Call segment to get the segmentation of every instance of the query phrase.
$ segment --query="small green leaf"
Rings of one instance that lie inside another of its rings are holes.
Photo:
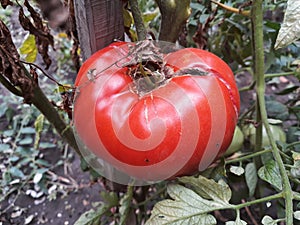
[[[282,181],[277,163],[273,160],[271,160],[267,162],[266,163],[263,167],[260,168],[258,172],[258,176],[263,180],[269,183],[279,190],[282,190]]]
[[[108,209],[105,204],[101,203],[100,203],[95,211],[95,209],[92,209],[82,214],[79,218],[75,223],[74,225],[88,225],[93,224],[99,220],[99,219]],[[99,224],[98,222],[97,224]]]
[[[194,191],[202,197],[208,199],[212,199],[216,201],[228,203],[231,198],[231,191],[228,185],[225,183],[221,181],[217,184],[214,180],[208,179],[202,176],[198,176],[200,177],[183,177],[179,178],[179,181],[186,184],[192,185]]]
[[[19,48],[21,54],[26,55],[26,58],[25,58],[27,62],[31,63],[35,62],[37,56],[38,50],[37,51],[35,36],[30,34],[27,38],[23,43],[23,45]]]
[[[0,144],[0,152],[3,151],[10,149],[10,145],[6,144]]]
[[[271,101],[266,101],[266,106],[268,114],[269,117],[272,118],[278,119],[284,121],[289,117],[289,111],[286,105],[283,104],[279,102],[274,100],[269,100]]]
[[[263,217],[262,222],[263,225],[276,225],[277,223],[277,221],[276,221],[271,217],[267,215]]]
[[[56,147],[57,145],[53,143],[47,142],[42,142],[39,144],[39,148],[43,149],[52,148]]]
[[[65,85],[60,85],[56,88],[55,88],[54,92],[57,93],[61,93],[69,91],[74,87],[70,84],[63,84]]]
[[[41,159],[37,159],[35,162],[40,165],[48,167],[52,166],[49,164],[50,163],[45,160]]]
[[[240,175],[244,174],[245,171],[244,168],[243,168],[240,166],[230,166],[230,172],[238,176],[242,176]]]
[[[29,136],[25,137],[25,138],[20,140],[18,143],[20,145],[28,145],[32,144],[33,140],[33,138]]]
[[[109,205],[110,208],[114,206],[117,206],[119,203],[119,199],[117,193],[113,192],[108,192],[104,191],[100,193],[101,197],[102,197],[104,202]]]
[[[34,148],[37,149],[39,145],[41,134],[43,130],[44,122],[44,115],[42,114],[40,114],[37,118],[34,123],[35,131],[35,135]]]
[[[300,211],[295,211],[294,214],[294,218],[298,220],[300,220]]]
[[[9,169],[9,173],[14,177],[24,178],[25,177],[24,173],[18,168],[16,167],[12,167]]]
[[[245,177],[247,186],[249,190],[249,197],[252,197],[254,194],[256,187],[258,178],[257,177],[257,172],[256,167],[254,163],[248,163],[245,168]]]
[[[124,25],[125,27],[130,28],[133,23],[133,18],[131,13],[127,10],[123,8],[123,15]]]
[[[34,134],[35,133],[35,129],[31,127],[24,127],[20,130],[21,134]]]
[[[151,12],[145,13],[142,15],[144,23],[147,23],[153,21],[158,14],[158,11],[153,11],[155,12]]]

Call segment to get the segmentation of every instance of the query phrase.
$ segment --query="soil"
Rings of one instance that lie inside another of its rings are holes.
[[[67,159],[63,159],[64,152],[63,152],[58,148],[47,148],[49,149],[40,150],[44,160],[48,161],[51,165],[55,165],[59,160],[63,160],[63,164],[54,168],[48,176],[47,186],[48,192],[51,186],[56,187],[52,194],[40,194],[40,197],[35,193],[42,193],[38,191],[32,193],[31,195],[30,191],[37,190],[31,182],[27,183],[19,193],[17,191],[13,192],[10,196],[0,203],[0,225],[7,225],[11,224],[15,225],[34,224],[45,224],[72,225],[79,218],[81,214],[92,208],[92,202],[100,201],[100,194],[102,187],[100,183],[91,183],[89,172],[83,172],[80,167],[80,159],[70,148]],[[0,165],[2,160],[7,160],[1,157]],[[51,185],[52,180],[55,185]],[[1,127],[5,123],[1,123]]]

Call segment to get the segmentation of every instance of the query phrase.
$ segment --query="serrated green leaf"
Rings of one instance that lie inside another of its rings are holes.
[[[38,50],[37,51],[35,36],[30,34],[27,38],[23,43],[19,50],[21,54],[26,55],[26,61],[31,63],[35,62],[37,56]]]
[[[257,172],[256,167],[254,163],[248,163],[245,168],[245,177],[247,186],[249,190],[249,195],[251,198],[254,194],[256,187],[258,178],[257,177]]]
[[[260,168],[258,172],[258,176],[263,180],[269,183],[279,190],[282,190],[282,180],[280,175],[279,168],[276,162],[277,161],[271,160],[267,162],[266,163],[263,167]]]
[[[183,177],[179,178],[179,181],[186,184],[192,185],[194,191],[202,197],[208,199],[212,199],[216,201],[221,202],[228,203],[231,198],[231,191],[229,187],[226,183],[222,182],[216,183],[214,180],[208,179],[202,176],[198,176],[200,177]]]
[[[87,225],[92,224],[96,221],[106,212],[108,208],[104,205],[106,204],[99,204],[96,210],[92,209],[82,214],[79,218],[75,223],[74,225]]]
[[[167,190],[167,191],[172,200],[168,199],[157,203],[153,209],[151,215],[150,219],[146,223],[146,225],[152,225],[157,224],[161,225],[168,224],[176,225],[205,224],[216,224],[216,219],[211,215],[207,213],[220,209],[230,207],[230,204],[226,202],[220,201],[220,197],[216,198],[218,201],[204,199],[194,191],[185,187],[181,185],[175,184],[169,184]],[[216,195],[211,195],[215,198]]]
[[[300,38],[300,1],[298,0],[288,0],[287,5],[286,11],[284,17],[283,23],[279,31],[276,41],[275,45],[275,49],[281,48],[284,47]]]
[[[126,224],[126,221],[130,212],[131,208],[131,204],[133,196],[133,186],[128,186],[128,189],[125,195],[121,198],[120,202],[120,206],[119,210],[120,214],[120,220],[119,224],[122,225]]]

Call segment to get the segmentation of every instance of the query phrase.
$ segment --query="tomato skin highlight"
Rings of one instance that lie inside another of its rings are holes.
[[[164,55],[165,64],[176,73],[185,72],[171,78],[164,84],[141,96],[133,91],[133,80],[128,74],[130,68],[121,66],[130,61],[128,57],[129,50],[128,43],[122,42],[117,42],[97,52],[83,64],[75,81],[75,85],[79,91],[75,99],[74,108],[74,123],[75,129],[80,139],[87,148],[100,158],[119,170],[135,178],[150,181],[158,181],[184,175],[191,175],[206,168],[227,149],[231,142],[238,116],[240,106],[239,95],[234,79],[234,75],[226,63],[216,56],[204,50],[188,48],[169,53]],[[91,80],[87,75],[95,69],[95,79]]]

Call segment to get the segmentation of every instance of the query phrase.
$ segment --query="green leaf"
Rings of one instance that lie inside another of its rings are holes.
[[[280,174],[279,168],[276,162],[277,161],[271,160],[267,162],[266,163],[264,166],[260,168],[258,172],[258,176],[263,180],[269,183],[275,187],[277,189],[282,190],[282,180]]]
[[[167,190],[168,193],[173,200],[168,199],[157,203],[154,207],[150,218],[145,225],[163,225],[167,224],[178,225],[203,224],[209,225],[217,223],[216,219],[211,215],[206,213],[219,209],[226,208],[228,205],[228,203],[217,202],[204,199],[197,194],[196,192],[181,185],[175,184],[169,184]]]
[[[39,145],[41,134],[43,130],[44,122],[44,118],[45,118],[43,114],[40,114],[37,118],[34,123],[35,131],[35,135],[34,148],[37,149]]]
[[[35,36],[30,34],[27,38],[23,43],[19,50],[21,54],[26,55],[26,61],[31,63],[35,62],[37,56],[38,50],[37,51]]]
[[[196,193],[202,197],[207,199],[211,199],[215,201],[228,203],[231,198],[231,191],[228,185],[220,180],[221,181],[217,184],[214,180],[208,179],[202,176],[198,176],[200,177],[183,177],[179,178],[179,181],[183,183],[191,185]]]
[[[271,217],[267,215],[263,217],[262,222],[263,225],[273,225],[277,224],[277,221],[276,221]]]
[[[257,172],[256,167],[254,163],[248,163],[245,168],[245,177],[247,186],[249,190],[249,197],[252,197],[254,194],[256,187],[258,178],[257,176]]]
[[[148,12],[143,14],[142,16],[144,23],[146,23],[150,22],[155,19],[155,18],[158,14],[158,11],[153,11],[155,12]]]
[[[269,117],[272,118],[278,119],[284,121],[289,117],[289,111],[286,105],[283,104],[277,101],[271,100],[270,101],[266,101],[266,106],[268,114]]]
[[[123,15],[124,25],[125,27],[130,28],[133,23],[133,17],[131,13],[127,10],[123,8]]]
[[[32,144],[33,140],[33,138],[29,136],[25,137],[24,139],[22,139],[19,141],[18,142],[19,145],[27,145]]]
[[[122,225],[126,224],[126,221],[130,212],[131,208],[131,204],[133,196],[133,186],[128,186],[128,189],[125,195],[121,198],[120,202],[120,206],[119,210],[120,214],[120,220],[119,224]]]
[[[0,152],[3,151],[10,149],[10,145],[6,144],[0,144]]]
[[[110,208],[114,206],[117,206],[119,203],[119,201],[117,193],[113,192],[108,192],[104,191],[100,193],[101,197],[102,197],[104,202],[108,204]]]
[[[39,148],[44,149],[49,148],[53,148],[57,146],[56,144],[48,142],[42,142],[39,144]]]
[[[298,220],[300,220],[300,211],[295,211],[294,214],[294,218]]]
[[[244,168],[243,168],[240,166],[230,166],[230,172],[238,176],[242,176],[240,175],[244,174],[245,171]]]
[[[88,225],[92,224],[100,219],[100,218],[108,209],[105,204],[101,203],[100,202],[96,210],[94,209],[92,209],[82,214],[79,218],[75,223],[74,225]]]
[[[100,202],[94,203],[96,209],[92,209],[82,214],[78,220],[76,221],[74,225],[91,225],[95,223],[96,224],[100,224],[99,221],[104,214],[108,217],[107,213],[110,213],[110,209],[113,207],[118,205],[118,197],[116,193],[114,192],[104,192],[104,191],[100,193],[100,194],[103,199],[103,202]]]
[[[41,159],[37,159],[35,162],[40,165],[48,167],[51,167],[51,164],[45,160]]]
[[[288,0],[287,5],[286,11],[284,17],[283,23],[279,31],[276,41],[275,45],[275,49],[281,48],[286,46],[292,43],[298,39],[300,38],[300,1],[298,0]]]
[[[300,86],[296,85],[291,86],[293,87],[288,87],[281,91],[277,92],[276,91],[276,95],[286,95],[291,93],[299,89]]]
[[[14,177],[24,178],[25,177],[24,173],[18,168],[16,167],[12,167],[9,169],[9,173]]]
[[[21,134],[34,134],[35,133],[35,129],[31,127],[24,127],[20,130]]]

